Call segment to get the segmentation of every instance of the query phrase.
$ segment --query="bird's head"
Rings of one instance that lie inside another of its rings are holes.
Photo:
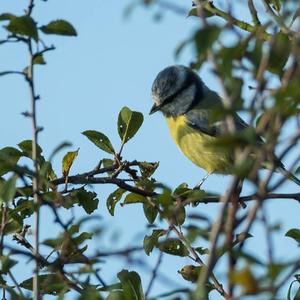
[[[160,110],[166,116],[178,116],[185,113],[200,101],[203,96],[203,84],[199,76],[193,71],[187,67],[180,65],[175,65],[166,68],[160,72],[155,79],[152,86],[152,97],[155,102],[150,112],[150,115]]]

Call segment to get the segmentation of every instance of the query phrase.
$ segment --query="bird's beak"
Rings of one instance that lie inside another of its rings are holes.
[[[152,107],[149,113],[149,115],[150,115],[160,110],[161,106],[156,104],[156,102]]]

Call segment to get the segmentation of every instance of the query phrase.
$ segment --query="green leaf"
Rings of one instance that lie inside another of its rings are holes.
[[[140,170],[142,176],[147,178],[151,177],[158,167],[159,166],[159,162],[152,163],[146,162],[139,162],[139,166]]]
[[[5,227],[4,234],[10,234],[18,232],[23,229],[23,218],[14,210],[16,209],[7,209],[6,225]],[[0,220],[2,220],[2,213],[0,210]]]
[[[160,214],[162,218],[171,218],[173,214],[174,206],[174,204],[176,204],[170,190],[167,188],[165,188],[162,194],[158,195],[156,199],[158,205],[159,203],[161,210],[162,210]]]
[[[198,266],[189,265],[185,265],[180,271],[177,272],[186,280],[194,283],[197,282],[199,276],[201,271],[202,267]]]
[[[110,194],[107,200],[106,205],[109,212],[113,217],[114,215],[115,207],[116,205],[121,199],[123,195],[123,194],[127,191],[121,188],[116,189],[114,192]]]
[[[130,272],[127,270],[123,270],[117,274],[118,277],[121,282],[123,289],[124,295],[126,300],[144,300],[145,298],[143,291],[142,286],[141,280],[139,274],[135,272],[134,271]]]
[[[120,290],[122,289],[122,285],[119,281],[118,283],[116,283],[100,287],[101,288],[98,288],[99,291],[103,291],[106,292]]]
[[[20,213],[20,214],[22,218],[26,218],[30,216],[34,213],[34,204],[32,200],[22,199],[20,199],[17,203],[17,205],[15,209],[14,208],[15,212]]]
[[[272,263],[267,266],[268,272],[268,278],[269,278],[274,281],[278,278],[278,277],[285,269],[286,265],[285,264],[273,263]]]
[[[126,298],[123,292],[124,291],[114,291],[110,293],[106,300],[126,300]]]
[[[147,203],[144,203],[143,206],[143,210],[146,217],[149,223],[149,224],[153,224],[154,223],[156,218],[158,214],[158,211],[156,207],[154,207],[151,205]]]
[[[18,144],[19,147],[22,151],[24,156],[28,157],[28,158],[32,159],[32,140],[24,140]],[[37,155],[38,159],[42,162],[44,162],[45,159],[43,158],[41,154],[42,153],[42,149],[38,144],[37,147]]]
[[[0,14],[0,21],[4,21],[11,20],[16,17],[16,16],[10,13],[4,13]]]
[[[38,33],[36,23],[30,16],[22,16],[18,17],[14,16],[9,16],[10,20],[9,24],[6,27],[7,30],[14,34],[26,36],[32,38],[37,42],[38,40]]]
[[[46,25],[40,28],[43,33],[48,34],[52,34],[66,36],[77,36],[77,33],[75,29],[72,24],[64,20],[55,20],[57,21],[53,21]]]
[[[57,295],[63,291],[67,292],[69,290],[68,287],[68,279],[62,280],[61,276],[60,276],[56,274],[42,274],[44,275],[39,275],[40,291],[42,294],[46,294]],[[20,287],[32,291],[33,289],[33,278],[30,278],[20,283]],[[69,282],[70,285],[73,282]]]
[[[299,244],[300,244],[300,230],[295,228],[288,230],[285,235],[285,236],[289,237],[293,239]]]
[[[116,164],[115,160],[112,159],[108,159],[104,158],[103,160],[102,158],[102,163],[104,168],[110,168],[114,166]],[[107,171],[108,176],[109,175],[112,175],[114,172],[114,170],[110,170],[112,171]]]
[[[98,147],[102,150],[106,152],[111,154],[115,154],[115,151],[108,137],[104,134],[100,132],[92,130],[88,130],[81,133],[84,135]]]
[[[42,54],[38,54],[40,55],[35,55],[33,60],[33,64],[41,65],[45,65],[46,63]]]
[[[16,260],[13,260],[11,259],[7,256],[0,256],[0,273],[5,274],[7,274],[10,269],[18,263]]]
[[[86,232],[82,232],[79,236],[75,237],[72,240],[77,244],[75,245],[79,245],[81,244],[85,241],[92,238],[93,234],[93,233]]]
[[[0,204],[4,203],[8,203],[13,200],[16,192],[16,184],[17,176],[15,175],[13,176],[7,180],[2,182],[0,182]]]
[[[79,206],[83,207],[83,208],[87,214],[91,214],[92,213],[97,209],[99,202],[98,197],[97,199],[97,194],[94,192],[87,191],[83,189],[80,189],[80,190],[74,192],[75,194],[76,195],[72,195],[76,197]]]
[[[170,190],[167,188],[166,187],[163,191],[163,193],[157,196],[157,203],[161,205],[163,208],[164,209],[168,209],[174,205],[174,200],[172,196],[171,190]]]
[[[269,63],[268,70],[273,73],[276,74],[280,75],[284,72],[283,70],[288,60],[290,53],[291,46],[291,42],[289,39],[288,35],[281,32],[280,32],[275,35],[273,44],[272,45],[270,51]]]
[[[66,154],[63,158],[62,163],[62,171],[63,175],[65,178],[68,177],[70,169],[73,164],[74,161],[78,155],[79,149],[79,148],[75,151],[71,151]]]
[[[143,203],[147,203],[147,199],[143,196],[138,194],[133,193],[129,193],[125,198],[123,204],[128,204]]]
[[[80,294],[79,298],[76,299],[80,300],[102,300],[103,298],[101,297],[99,292],[96,287],[90,286],[86,286],[88,287],[85,287],[82,294]]]
[[[207,248],[201,247],[197,247],[196,246],[195,251],[201,255],[208,255],[209,253],[209,249]]]
[[[207,51],[212,48],[213,43],[217,40],[221,31],[222,30],[218,27],[213,25],[211,26],[207,26],[197,31],[193,38],[196,50],[198,55],[203,55],[205,56]]]
[[[120,137],[122,141],[122,143],[125,143],[129,141],[137,132],[141,126],[143,122],[143,117],[142,113],[134,111],[132,111],[127,107],[123,107],[119,114],[118,121],[118,132]]]
[[[158,244],[158,247],[161,251],[172,255],[179,256],[183,257],[188,256],[189,252],[187,248],[185,246],[179,239],[174,238],[170,238],[163,241]]]
[[[178,206],[174,208],[172,218],[174,225],[181,225],[185,222],[186,216],[185,207],[183,206]]]
[[[198,17],[199,19],[199,15],[197,7],[194,7],[189,11],[188,16],[188,17],[195,16],[193,17]],[[214,14],[204,8],[204,14],[206,18],[208,18],[214,16]]]
[[[166,231],[164,230],[158,229],[160,230],[153,230],[152,234],[149,236],[146,235],[143,242],[143,245],[145,253],[149,256],[153,250],[154,247],[157,247],[158,243],[158,238],[166,234]]]
[[[12,171],[15,166],[19,160],[22,155],[22,152],[12,147],[5,147],[0,150],[0,176],[4,175],[5,174],[10,171]]]

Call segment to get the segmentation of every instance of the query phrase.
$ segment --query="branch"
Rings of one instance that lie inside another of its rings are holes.
[[[11,279],[18,291],[22,298],[23,297],[25,300],[25,295],[24,295],[22,290],[16,279],[10,270],[8,270],[8,275],[9,275]]]
[[[0,71],[0,76],[10,75],[12,74],[21,75],[25,77],[26,77],[26,74],[24,72],[18,71],[2,71],[1,73]]]
[[[119,256],[127,256],[132,253],[135,252],[141,251],[145,248],[137,246],[135,247],[133,247],[120,250],[113,251],[109,251],[105,252],[97,251],[95,257]]]
[[[201,272],[197,282],[197,289],[196,291],[201,289],[204,285],[205,286],[208,280],[211,273],[212,273],[217,260],[216,259],[216,251],[217,243],[219,236],[221,232],[222,226],[227,208],[230,201],[230,200],[237,189],[239,180],[237,179],[239,178],[234,178],[230,187],[226,194],[221,198],[223,204],[221,209],[219,213],[219,216],[212,228],[210,236],[210,246],[211,244],[209,251],[210,254],[208,258],[207,267]]]
[[[261,25],[261,23],[258,17],[256,9],[254,5],[253,0],[248,0],[248,4],[249,10],[251,14],[252,18],[252,20],[255,26],[257,26]]]
[[[205,4],[201,4],[199,0],[200,4],[198,5],[203,5],[204,9],[213,14],[220,17],[228,22],[233,24],[241,29],[252,33],[256,33],[257,31],[257,27],[245,22],[235,18],[231,15],[221,10],[214,6],[215,5],[211,2],[207,2],[206,0]],[[266,40],[270,40],[272,36],[272,35],[266,32],[262,32],[262,38]]]
[[[158,295],[152,298],[149,299],[151,300],[155,300],[159,298],[163,298],[175,295],[176,294],[182,293],[186,293],[187,294],[191,292],[191,290],[187,288],[181,288],[183,289],[178,289],[165,293]]]
[[[149,197],[147,196],[152,197],[157,195],[157,193],[144,190],[143,189],[132,186],[126,183],[126,180],[116,178],[104,177],[97,178],[91,177],[83,177],[79,175],[75,176],[72,176],[68,177],[68,183],[77,184],[113,184],[130,192],[131,192],[144,196]],[[64,178],[60,178],[53,181],[51,182],[55,185],[59,185],[64,184]]]
[[[265,194],[263,198],[261,200],[260,196],[256,193],[247,196],[243,196],[239,197],[239,202],[244,203],[242,202],[247,202],[254,201],[258,199],[261,201],[263,201],[271,199],[276,199],[278,200],[283,199],[287,199],[294,200],[300,202],[300,193],[273,193]],[[188,199],[183,202],[184,207],[186,205],[195,203],[200,204],[219,203],[220,201],[220,197],[218,196],[208,196],[202,199],[192,199],[190,200]],[[230,201],[231,203],[231,198]]]
[[[289,35],[290,34],[295,34],[295,32],[294,32],[287,27],[283,21],[281,16],[277,15],[274,11],[270,5],[268,1],[264,0],[262,0],[262,2],[266,9],[277,24],[280,28],[280,30],[284,33]]]
[[[26,79],[28,83],[30,92],[31,108],[30,116],[32,123],[32,160],[34,165],[34,169],[35,175],[32,179],[32,187],[34,202],[36,206],[35,210],[34,221],[34,252],[35,256],[39,256],[39,237],[40,215],[40,202],[38,190],[39,188],[39,180],[38,175],[39,171],[38,156],[37,143],[38,145],[38,134],[39,130],[37,125],[36,108],[36,101],[38,98],[35,93],[34,76],[34,55],[32,45],[32,40],[29,38],[27,43],[29,56],[29,62],[28,71],[26,75]],[[33,281],[33,300],[41,300],[39,278],[39,264],[37,260],[36,261],[34,274]],[[34,0],[29,0],[28,8],[26,15],[29,16],[31,15],[34,7]]]
[[[186,239],[182,233],[182,232],[179,231],[174,224],[173,224],[168,220],[167,220],[170,226],[170,227],[175,233],[181,241],[185,244],[188,249],[192,254],[195,262],[196,262],[206,270],[208,267],[204,263],[195,250]],[[222,285],[218,280],[214,274],[213,272],[210,272],[209,276],[212,280],[214,284],[216,289],[219,293],[222,296],[226,299],[229,299],[229,296],[224,289]]]
[[[35,6],[34,1],[35,0],[30,0],[28,6],[26,13],[27,16],[30,16],[32,13],[34,6]]]

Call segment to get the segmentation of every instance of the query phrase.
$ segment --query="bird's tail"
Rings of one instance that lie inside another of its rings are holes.
[[[283,175],[286,178],[292,181],[298,185],[299,187],[300,185],[300,180],[294,175],[283,167],[279,167],[281,168],[278,168],[278,172],[279,170]]]

